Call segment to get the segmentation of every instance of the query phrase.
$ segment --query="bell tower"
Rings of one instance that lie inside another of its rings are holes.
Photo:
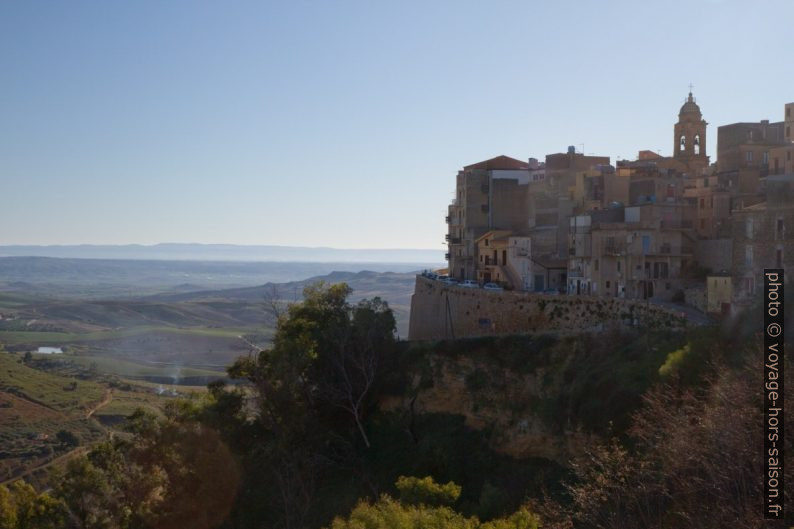
[[[693,97],[690,84],[690,91],[686,100],[679,113],[679,120],[674,126],[674,152],[673,157],[686,165],[690,172],[695,172],[699,169],[708,166],[708,158],[706,154],[706,131],[707,123],[703,118],[699,107]]]

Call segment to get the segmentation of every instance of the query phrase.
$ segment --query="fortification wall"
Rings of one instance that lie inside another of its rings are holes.
[[[411,302],[409,340],[431,340],[528,333],[548,331],[576,331],[597,330],[611,324],[626,325],[680,327],[685,324],[685,318],[681,312],[641,301],[604,297],[553,295],[511,291],[495,291],[446,285],[422,276],[417,276],[415,289]]]

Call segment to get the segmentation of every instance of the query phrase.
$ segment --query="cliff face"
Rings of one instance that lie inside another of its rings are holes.
[[[608,325],[632,326],[662,326],[675,328],[684,326],[685,319],[681,313],[662,307],[638,301],[604,297],[549,295],[511,291],[488,291],[480,289],[449,286],[422,276],[417,276],[415,290],[411,300],[409,340],[431,340],[503,335],[550,331],[575,332],[586,330],[599,330]]]
[[[412,405],[414,413],[443,413],[463,416],[467,427],[477,430],[488,430],[490,434],[490,447],[499,452],[518,458],[539,457],[555,460],[564,464],[573,453],[578,453],[589,434],[573,431],[555,432],[551,426],[532,409],[534,405],[549,397],[539,380],[540,373],[517,375],[500,368],[489,369],[465,359],[448,362],[436,359],[432,386],[421,389],[412,394],[388,397],[381,401],[382,411],[409,412]],[[483,388],[472,388],[478,379],[488,379]],[[414,375],[412,382],[416,387],[421,385],[421,375]]]
[[[485,432],[492,449],[516,458],[542,457],[566,464],[572,455],[579,453],[595,438],[616,433],[628,422],[628,416],[640,404],[640,396],[658,377],[658,369],[668,353],[682,343],[684,335],[668,329],[665,336],[654,336],[657,347],[649,348],[643,335],[614,331],[600,336],[583,334],[558,338],[550,336],[520,336],[439,342],[434,344],[413,344],[405,359],[406,367],[403,390],[381,398],[380,409],[409,417],[413,414],[442,413],[464,416],[467,427]]]

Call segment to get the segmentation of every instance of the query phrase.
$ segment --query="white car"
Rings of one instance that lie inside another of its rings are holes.
[[[496,291],[500,291],[504,289],[496,283],[487,283],[483,285],[483,289],[488,290]]]
[[[474,280],[464,280],[460,285],[461,287],[472,288],[478,288],[479,286],[478,282]]]

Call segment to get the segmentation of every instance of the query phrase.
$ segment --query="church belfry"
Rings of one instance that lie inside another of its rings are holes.
[[[680,110],[678,122],[674,125],[674,158],[684,163],[693,170],[697,167],[704,167],[708,165],[708,158],[706,154],[706,130],[707,122],[703,120],[701,112],[690,91],[686,101]]]

